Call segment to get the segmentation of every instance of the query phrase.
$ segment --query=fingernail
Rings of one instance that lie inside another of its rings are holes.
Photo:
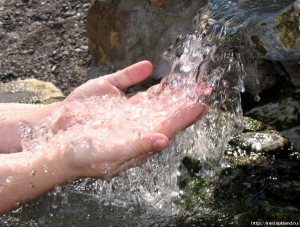
[[[200,104],[199,109],[199,113],[197,119],[198,120],[207,112],[207,108],[206,105]]]
[[[160,150],[166,148],[168,145],[167,141],[162,139],[158,139],[153,142],[153,147],[158,150]]]

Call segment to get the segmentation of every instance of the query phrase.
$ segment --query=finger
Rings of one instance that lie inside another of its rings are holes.
[[[107,80],[114,86],[122,90],[128,87],[138,83],[142,81],[148,77],[152,72],[153,68],[152,64],[148,61],[141,61],[124,69],[113,74],[108,75],[104,77]]]
[[[134,158],[122,164],[112,172],[110,176],[113,177],[115,177],[119,175],[123,172],[127,171],[129,169],[141,166],[147,161],[150,156],[154,154],[155,153],[149,153],[146,157],[146,155],[142,157]]]
[[[168,147],[169,145],[169,140],[165,135],[158,133],[145,133],[144,135],[140,136],[137,138],[133,139],[129,142],[126,144],[126,148],[123,151],[123,158],[122,163],[126,162],[132,159],[138,159],[143,157],[148,156],[151,154],[164,149]]]
[[[189,106],[176,113],[175,115],[159,124],[154,130],[156,132],[161,133],[165,135],[170,139],[171,138],[176,134],[194,123],[200,118],[208,112],[208,106],[205,104],[201,103],[197,103]]]
[[[84,90],[84,96],[85,94],[86,98],[92,96],[101,96],[105,95],[116,96],[123,96],[124,94],[123,92],[118,89],[114,86],[110,85],[112,84],[102,78],[97,79],[91,80],[86,83],[83,88]]]

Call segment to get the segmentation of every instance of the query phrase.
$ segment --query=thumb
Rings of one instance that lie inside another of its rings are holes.
[[[169,140],[165,135],[158,133],[145,133],[144,135],[129,142],[130,144],[126,145],[126,149],[124,149],[123,160],[120,160],[119,167],[112,172],[112,176],[116,176],[125,171],[131,168],[135,167],[140,166],[146,162],[148,157],[149,157],[155,153],[168,147],[169,145]]]
[[[126,157],[127,161],[136,158],[144,157],[145,156],[149,156],[154,153],[164,149],[168,147],[169,145],[169,140],[165,135],[158,133],[148,132],[137,138],[136,138],[129,142],[129,143],[124,150],[125,154],[123,155]]]

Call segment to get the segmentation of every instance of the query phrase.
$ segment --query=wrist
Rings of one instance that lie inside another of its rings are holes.
[[[22,151],[21,141],[21,136],[22,136],[20,128],[20,122],[22,121],[26,122],[31,129],[33,129],[40,124],[42,120],[47,118],[52,113],[54,109],[58,109],[61,105],[61,101],[60,103],[55,103],[47,105],[40,105],[18,104],[3,104],[7,109],[0,112],[0,122],[1,126],[0,131],[1,136],[0,139],[0,153],[11,153],[18,152]]]
[[[76,177],[69,168],[65,165],[65,161],[62,157],[61,152],[62,154],[62,151],[52,147],[48,148],[44,148],[45,152],[41,151],[37,151],[37,152],[32,154],[34,157],[30,160],[32,160],[30,165],[33,173],[34,171],[37,177],[42,176],[41,178],[46,179],[49,181],[49,189],[51,189],[57,184],[64,184],[72,180]]]

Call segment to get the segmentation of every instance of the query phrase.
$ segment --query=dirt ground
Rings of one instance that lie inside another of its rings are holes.
[[[93,0],[0,0],[0,82],[7,82],[19,79],[34,78],[51,82],[61,89],[65,95],[69,94],[74,88],[85,82],[88,67],[91,61],[91,57],[88,52],[88,41],[86,31],[86,19],[87,11]]]

